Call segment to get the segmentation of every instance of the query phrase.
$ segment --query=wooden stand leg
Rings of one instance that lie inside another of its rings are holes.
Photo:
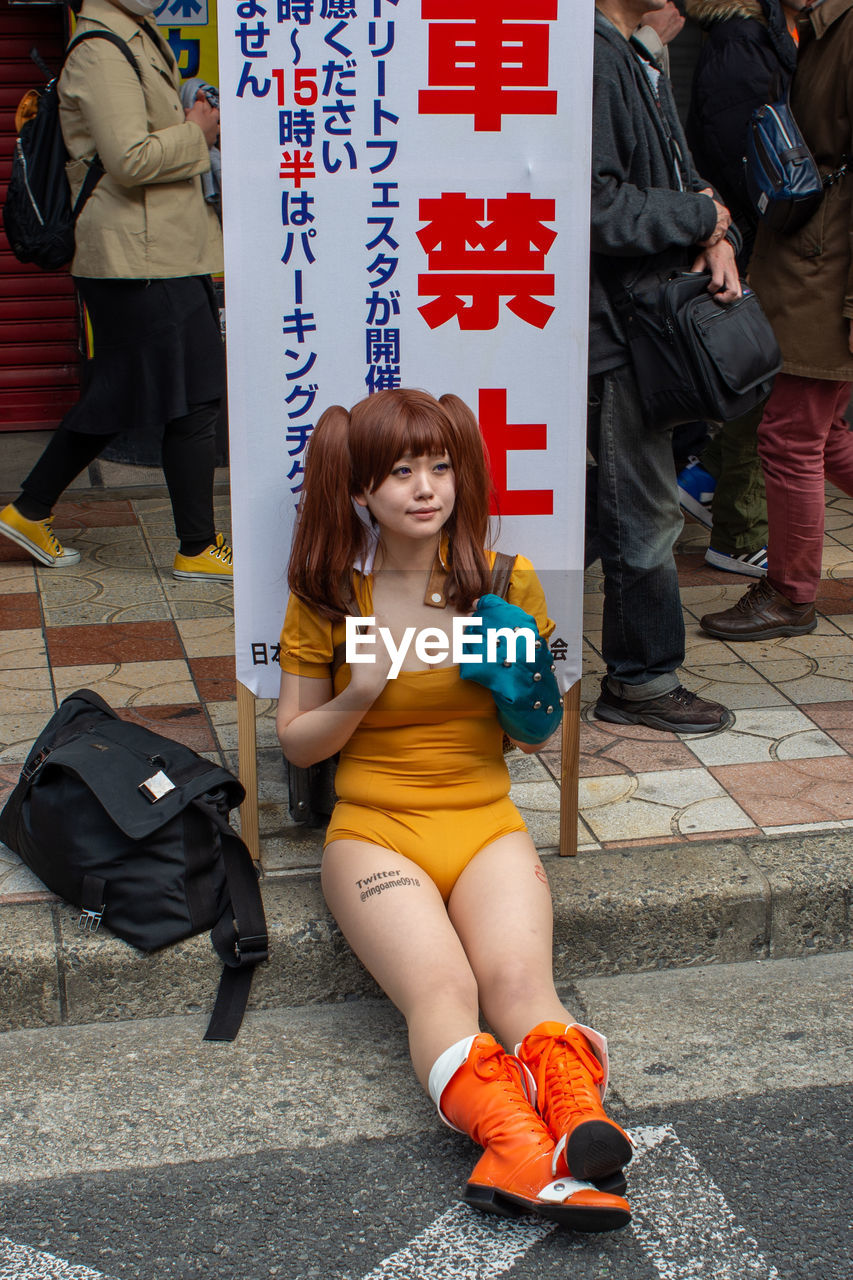
[[[238,680],[236,685],[239,769],[238,774],[246,792],[246,797],[240,809],[242,837],[255,861],[260,861],[257,759],[257,742],[254,694]]]
[[[563,694],[563,708],[560,796],[560,856],[577,856],[577,831],[579,811],[578,795],[579,771],[580,680]]]

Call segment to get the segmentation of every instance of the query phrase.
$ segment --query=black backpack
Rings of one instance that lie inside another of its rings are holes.
[[[105,172],[98,155],[94,156],[73,207],[65,167],[69,157],[62,136],[59,117],[58,76],[53,77],[34,49],[31,55],[47,79],[47,84],[40,93],[36,115],[25,122],[16,141],[11,173],[3,214],[5,231],[12,253],[21,263],[32,263],[47,271],[55,271],[69,263],[73,256],[76,219]],[[125,42],[107,29],[83,32],[69,43],[66,56],[79,44],[91,39],[105,39],[119,48],[142,83],[142,75],[136,60]]]
[[[119,937],[143,951],[156,949],[209,929],[213,946],[225,965],[205,1040],[233,1040],[239,1030],[256,964],[268,957],[267,931],[256,869],[247,847],[228,824],[228,812],[243,801],[246,791],[233,775],[182,744],[119,718],[103,699],[90,690],[80,690],[65,698],[31,749],[18,782],[0,815],[0,837],[50,890],[81,909],[80,927],[96,931],[102,922]]]

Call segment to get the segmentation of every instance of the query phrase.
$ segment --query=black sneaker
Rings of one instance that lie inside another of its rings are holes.
[[[610,690],[606,677],[602,682],[602,691],[594,709],[596,719],[618,724],[640,724],[656,729],[678,733],[710,733],[724,729],[731,725],[734,718],[731,712],[719,703],[703,699],[681,686],[659,696],[644,700],[630,700],[619,697]]]

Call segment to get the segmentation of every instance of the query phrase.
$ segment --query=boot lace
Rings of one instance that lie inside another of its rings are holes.
[[[583,1036],[570,1028],[564,1034],[545,1038],[536,1066],[535,1074],[540,1110],[545,1114],[553,1130],[558,1132],[567,1128],[577,1119],[592,1112],[598,1115],[602,1110],[597,1085],[604,1080],[604,1070]]]
[[[475,1075],[491,1085],[490,1096],[478,1120],[477,1132],[470,1135],[483,1146],[494,1140],[498,1133],[505,1135],[524,1132],[532,1134],[537,1140],[546,1142],[549,1147],[553,1145],[553,1139],[531,1103],[524,1065],[516,1057],[507,1053],[498,1043],[482,1050],[472,1062]]]

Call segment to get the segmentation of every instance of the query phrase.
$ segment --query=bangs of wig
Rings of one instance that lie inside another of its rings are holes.
[[[405,456],[418,457],[448,454],[454,463],[454,444],[456,433],[449,417],[440,404],[426,393],[413,390],[395,390],[378,393],[356,406],[351,413],[350,446],[356,491],[372,492],[385,480],[398,460]]]

